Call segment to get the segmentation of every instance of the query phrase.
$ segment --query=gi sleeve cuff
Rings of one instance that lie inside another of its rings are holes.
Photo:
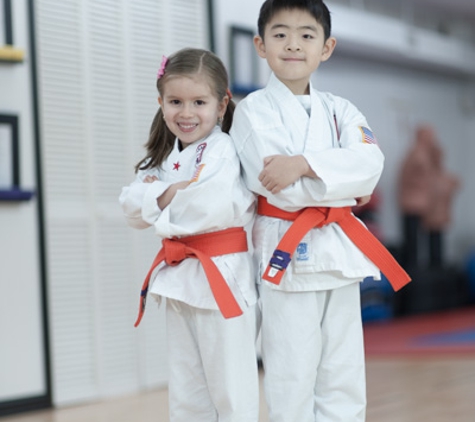
[[[142,216],[143,220],[152,225],[157,219],[161,213],[162,210],[158,207],[157,200],[168,188],[172,184],[160,181],[156,181],[151,183],[145,193],[143,201],[142,212]]]

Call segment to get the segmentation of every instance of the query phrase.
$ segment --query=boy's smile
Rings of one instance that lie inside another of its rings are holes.
[[[310,76],[319,66],[322,61],[326,61],[331,55],[337,41],[331,37],[325,41],[323,28],[309,12],[299,9],[283,9],[274,15],[265,28],[264,40],[257,35],[254,39],[254,43],[259,56],[266,59],[270,67],[280,81],[284,83],[294,94],[299,95],[308,93],[308,87]]]

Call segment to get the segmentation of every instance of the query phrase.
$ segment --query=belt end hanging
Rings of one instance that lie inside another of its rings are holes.
[[[406,273],[402,267],[397,267],[392,271],[382,272],[386,277],[391,285],[394,291],[396,292],[400,290],[405,286],[412,281],[411,277]]]
[[[291,260],[291,254],[282,250],[276,249],[273,254],[272,258],[270,260],[268,265],[262,278],[265,280],[278,285],[282,279],[283,275]]]
[[[228,319],[236,317],[241,316],[243,313],[242,309],[236,304],[236,307],[233,307],[225,309],[220,309],[221,313],[225,319]]]
[[[148,292],[148,288],[146,289],[141,291],[141,294],[139,308],[139,312],[135,324],[134,322],[134,327],[138,327],[143,317],[145,309],[147,293]]]

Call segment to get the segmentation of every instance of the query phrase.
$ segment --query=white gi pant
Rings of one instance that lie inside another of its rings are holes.
[[[260,287],[262,306],[262,357],[264,368],[264,384],[267,403],[271,422],[360,422],[365,420],[366,404],[366,387],[363,337],[361,316],[359,283],[353,283],[343,287],[327,291],[289,292],[274,290],[263,284]]]
[[[259,320],[258,304],[248,307],[243,307],[243,315],[233,318],[225,319],[218,310],[199,309],[178,301],[167,299],[166,311],[169,370],[169,405],[171,422],[257,422],[259,413],[259,385],[256,350],[255,345]]]

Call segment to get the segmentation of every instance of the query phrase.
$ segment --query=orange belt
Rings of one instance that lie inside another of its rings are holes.
[[[319,228],[334,222],[338,223],[344,232],[349,238],[381,271],[389,281],[395,291],[400,289],[411,281],[410,277],[381,243],[351,212],[351,207],[336,208],[326,207],[309,207],[296,212],[288,212],[275,207],[268,203],[265,197],[259,196],[258,201],[258,214],[294,222],[281,239],[264,273],[262,278],[275,284],[279,284],[295,250],[306,233],[313,228]]]
[[[212,291],[213,295],[222,314],[226,318],[235,317],[241,315],[242,311],[235,299],[229,287],[218,269],[210,257],[215,256],[241,252],[245,252],[248,250],[246,233],[242,227],[237,227],[215,232],[178,238],[165,239],[161,242],[163,246],[156,256],[142,286],[140,301],[139,312],[135,325],[137,328],[143,316],[150,280],[153,271],[161,262],[165,261],[167,265],[174,266],[178,264],[187,258],[194,258],[199,259],[203,267]]]

